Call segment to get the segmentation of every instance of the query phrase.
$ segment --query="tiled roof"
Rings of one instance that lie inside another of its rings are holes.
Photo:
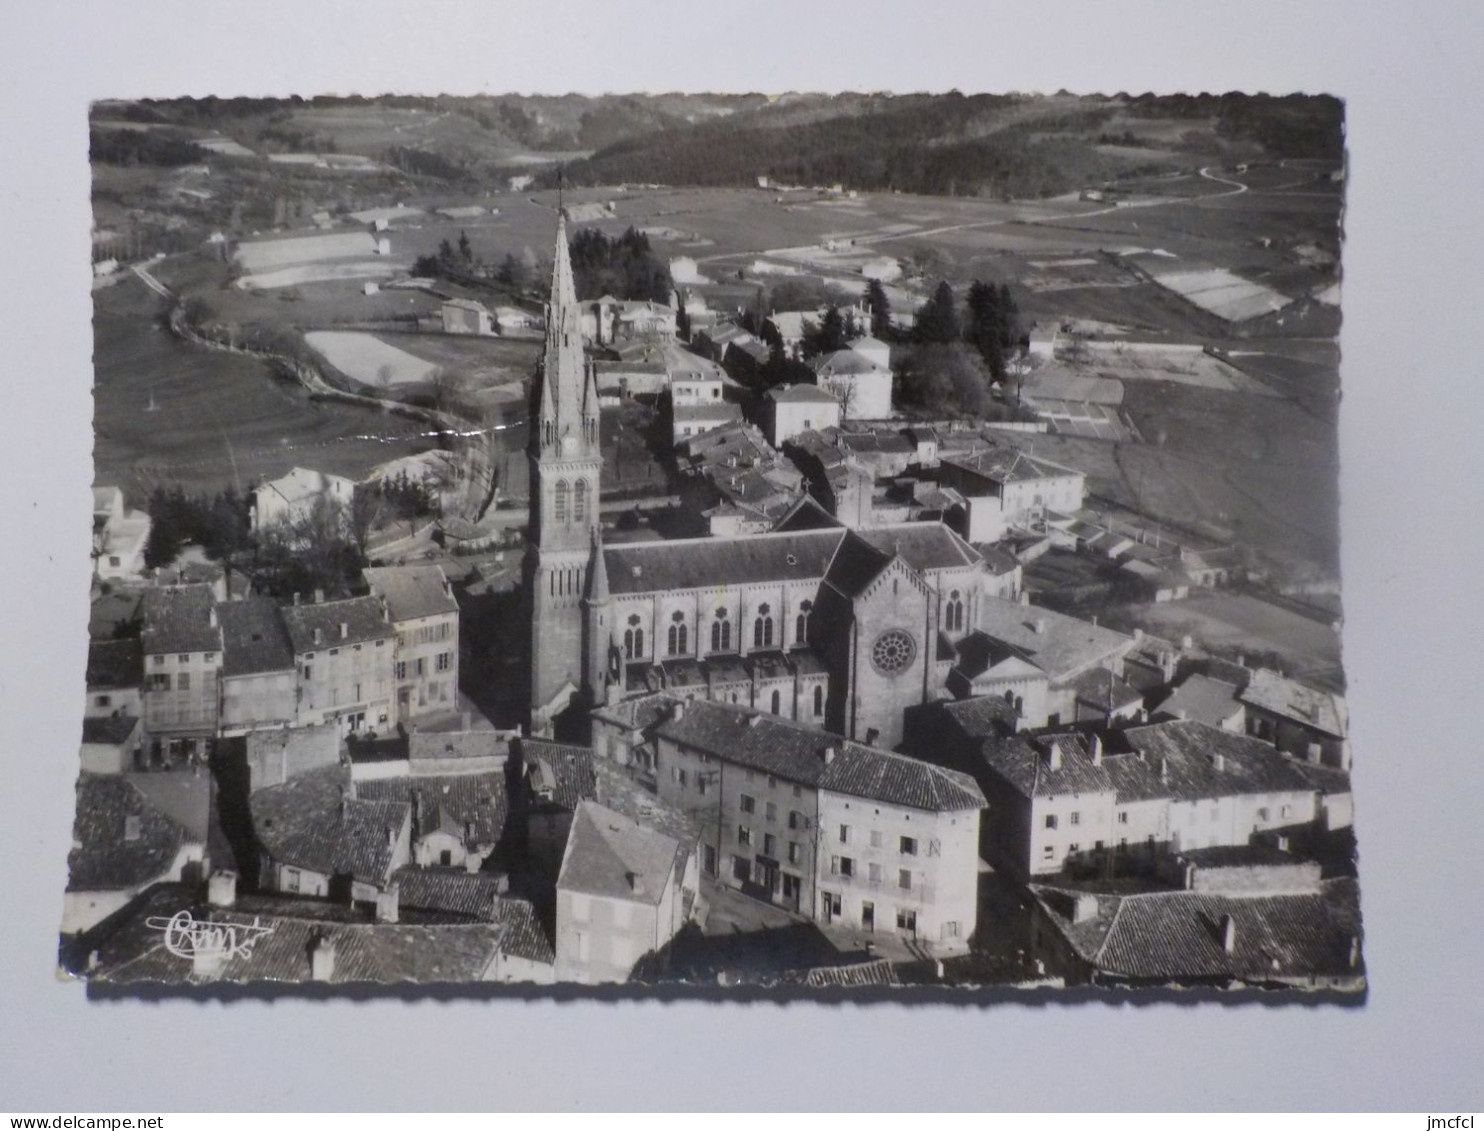
[[[1022,649],[1034,663],[1046,671],[1049,679],[1055,683],[1071,678],[1091,666],[1121,656],[1133,646],[1133,638],[1100,626],[1041,607],[1032,607],[999,598],[987,598],[980,603],[979,628],[985,635]],[[1038,624],[1044,625],[1044,631],[1037,631]]]
[[[844,533],[840,529],[768,534],[732,539],[708,538],[606,546],[603,551],[613,593],[620,594],[725,586],[754,582],[821,579]]]
[[[1337,738],[1345,738],[1347,731],[1347,712],[1344,697],[1311,688],[1270,670],[1259,668],[1252,673],[1251,679],[1241,696],[1243,702],[1286,718],[1306,727]]]
[[[839,529],[844,525],[809,495],[805,493],[775,525],[774,532],[792,532],[823,529]]]
[[[735,705],[698,700],[686,704],[682,717],[660,724],[658,735],[727,762],[781,777],[793,782],[893,804],[933,811],[982,808],[985,799],[971,777],[899,754],[857,744],[813,727]],[[836,752],[826,761],[826,750]]]
[[[564,744],[536,738],[521,738],[519,742],[529,784],[540,800],[567,811],[574,811],[580,802],[596,796],[593,753],[589,747]]]
[[[816,385],[799,383],[776,386],[767,391],[766,396],[775,402],[788,403],[836,403],[836,398],[828,392]]]
[[[502,951],[508,955],[543,964],[552,964],[555,958],[553,946],[532,905],[528,900],[503,897],[499,901],[497,911],[499,921],[505,928],[505,934],[502,940]]]
[[[667,718],[673,709],[676,699],[667,693],[660,691],[623,700],[616,704],[600,706],[592,712],[594,718],[614,723],[632,730],[645,731]]]
[[[1319,893],[1241,896],[1188,892],[1157,892],[1123,896],[1098,896],[1098,914],[1077,925],[1065,914],[1067,893],[1034,884],[1031,889],[1049,917],[1085,962],[1103,972],[1128,979],[1171,981],[1190,978],[1260,982],[1313,976],[1360,977],[1361,970],[1350,961],[1359,926],[1358,891],[1353,880],[1343,879],[1326,882]],[[1232,952],[1223,950],[1223,923],[1229,915],[1233,925]]]
[[[582,801],[575,812],[558,880],[557,889],[657,905],[686,848],[675,839],[647,828],[632,819],[592,801]]]
[[[143,681],[144,667],[141,641],[136,638],[117,640],[90,640],[86,671],[86,686],[91,690],[99,690],[140,687]]]
[[[250,764],[256,763],[269,753],[276,752],[286,755],[284,763],[294,765],[323,765],[334,762],[338,757],[341,741],[337,724],[330,723],[322,725],[305,727],[286,727],[252,730],[245,737],[246,756]]]
[[[825,577],[826,583],[847,597],[853,598],[862,594],[893,560],[893,552],[878,549],[851,529],[845,535]]]
[[[1013,730],[1020,718],[1020,713],[1013,705],[997,695],[991,695],[942,702],[939,707],[956,728],[965,735],[972,738],[983,738],[998,734],[1007,727]]]
[[[945,458],[942,463],[976,474],[994,483],[1007,483],[1069,476],[1081,473],[1039,458],[1032,457],[1017,449],[1009,447],[994,447],[989,449]]]
[[[200,584],[148,589],[145,594],[143,605],[142,647],[145,654],[160,654],[206,652],[220,652],[222,648],[221,633],[213,618],[215,596],[210,585]]]
[[[1314,788],[1295,762],[1264,741],[1192,721],[1170,721],[1121,731],[1122,738],[1136,754],[1107,757],[1103,760],[1117,786],[1119,802],[1164,797],[1183,802],[1242,794],[1309,791]],[[1162,762],[1167,772],[1162,780],[1160,769]],[[1220,755],[1221,769],[1217,768],[1216,757]]]
[[[883,959],[874,961],[844,965],[812,968],[804,976],[804,985],[813,988],[860,988],[870,986],[883,986],[900,984],[895,969],[891,962]]]
[[[948,526],[938,522],[907,522],[856,531],[856,535],[881,551],[900,555],[915,569],[922,572],[976,565],[980,560],[979,554]]]
[[[111,715],[99,717],[85,717],[83,721],[82,740],[83,744],[120,745],[128,741],[134,734],[141,722],[138,718],[126,715]]]
[[[440,731],[419,729],[407,736],[407,756],[412,762],[496,758],[508,753],[508,739],[494,730],[470,730]]]
[[[1239,690],[1236,685],[1199,674],[1192,674],[1167,697],[1155,707],[1153,714],[1187,719],[1212,725],[1218,725],[1240,711]]]
[[[606,759],[595,759],[592,765],[595,781],[595,800],[600,804],[627,817],[645,827],[671,837],[688,849],[695,845],[701,834],[701,829],[694,815],[672,806],[631,776],[626,768]]]
[[[394,803],[413,807],[413,839],[420,839],[435,829],[442,828],[462,840],[466,839],[468,826],[473,825],[472,844],[494,845],[500,841],[509,808],[504,771],[490,773],[382,778],[357,782],[357,796],[368,802]],[[418,815],[416,798],[421,798],[421,819]]]
[[[195,905],[183,888],[173,887],[155,892],[99,947],[99,965],[88,977],[118,984],[149,982],[308,982],[311,978],[311,952],[324,941],[333,945],[334,957],[329,983],[469,983],[483,978],[497,958],[509,928],[502,923],[424,925],[339,922]],[[181,911],[189,912],[196,922],[236,928],[258,928],[252,948],[242,948],[211,977],[193,975],[191,958],[177,956],[166,949],[164,932],[155,926]]]
[[[382,886],[390,876],[394,850],[393,841],[410,816],[411,806],[403,800],[373,800],[356,797],[343,798],[343,790],[351,781],[343,767],[336,766],[314,771],[253,793],[249,800],[255,836],[265,852],[277,862],[326,875],[351,875],[356,879]]]
[[[369,567],[363,570],[363,577],[372,594],[385,598],[391,619],[395,622],[405,621],[457,612],[458,605],[447,586],[447,579],[441,567],[434,565],[388,567]]]
[[[326,648],[345,646],[396,635],[391,626],[384,618],[381,603],[377,598],[368,596],[320,603],[285,606],[281,611],[295,655]],[[315,639],[316,628],[321,638]]]
[[[1061,734],[1032,740],[1018,737],[1001,739],[989,738],[982,745],[981,754],[986,765],[1024,797],[1114,792],[1114,781],[1108,770],[1110,759],[1104,756],[1101,766],[1093,764],[1080,737],[1072,734]],[[1051,766],[1051,748],[1053,744],[1060,749],[1060,764],[1055,770]]]
[[[1072,683],[1077,699],[1085,704],[1101,709],[1119,710],[1141,702],[1143,698],[1143,693],[1109,670],[1102,668],[1094,668],[1082,673]]]
[[[848,743],[824,768],[818,783],[820,788],[877,801],[934,812],[984,809],[986,801],[977,783],[968,775],[918,760],[904,755]]]
[[[498,921],[498,904],[505,877],[489,872],[470,873],[461,869],[407,867],[396,869],[391,878],[397,886],[399,907],[414,910],[447,913],[490,922]]]
[[[293,652],[277,603],[271,598],[251,597],[244,600],[221,603],[217,607],[222,632],[223,652],[222,677],[229,677],[292,670],[295,665]]]
[[[69,856],[68,891],[116,890],[138,887],[160,879],[171,867],[180,848],[191,841],[190,834],[181,824],[156,808],[124,775],[102,775],[83,772],[76,785],[77,800],[73,834],[74,846]]]
[[[890,372],[853,348],[848,347],[818,357],[808,364],[819,376],[854,375]]]

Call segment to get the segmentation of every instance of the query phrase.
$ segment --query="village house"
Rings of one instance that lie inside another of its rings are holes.
[[[218,731],[219,717],[218,675],[223,663],[223,638],[214,594],[210,585],[200,584],[149,589],[144,596],[141,641],[144,664],[144,718],[153,761],[190,757],[205,758]]]
[[[395,634],[394,677],[396,689],[396,722],[404,725],[429,715],[456,711],[458,702],[459,648],[459,608],[451,586],[442,568],[437,565],[369,567],[362,572],[371,596],[383,600]]]
[[[1281,865],[1232,869],[1202,869],[1203,887],[1103,895],[1037,884],[1029,888],[1034,900],[1030,940],[1031,953],[1049,973],[1065,978],[1068,984],[1132,987],[1176,984],[1354,990],[1364,986],[1358,889],[1354,878],[1319,880],[1317,870]],[[1251,887],[1251,877],[1261,872],[1281,873],[1274,888]],[[1232,870],[1240,877],[1235,883],[1215,877]]]
[[[360,780],[355,782],[356,797],[369,801],[405,803],[411,807],[410,864],[420,868],[437,867],[462,869],[472,873],[480,870],[502,841],[509,807],[504,771],[479,773],[452,773]]]
[[[249,800],[253,833],[259,849],[259,886],[264,890],[329,899],[342,904],[362,903],[375,905],[378,920],[397,922],[397,898],[392,876],[395,871],[411,862],[412,807],[406,800],[376,800],[358,797],[357,786],[344,767],[337,765],[308,772],[251,793]]]
[[[659,796],[702,822],[702,873],[756,898],[775,903],[819,921],[867,931],[894,932],[936,954],[963,953],[976,926],[979,820],[985,799],[972,778],[904,755],[849,742],[816,728],[727,704],[699,700],[674,706],[672,717],[655,728],[656,778]]]
[[[805,384],[783,384],[768,390],[765,395],[763,412],[765,433],[770,444],[779,449],[802,433],[839,426],[842,414],[840,402],[827,390],[817,385]]]
[[[626,981],[638,960],[663,948],[689,920],[695,909],[699,883],[695,845],[652,829],[595,801],[581,800],[573,816],[556,888],[556,979],[587,984]]]
[[[1162,854],[1202,848],[1247,845],[1255,835],[1274,831],[1341,828],[1348,821],[1346,802],[1331,806],[1323,800],[1329,795],[1348,800],[1349,784],[1343,772],[1295,761],[1262,741],[1194,722],[1176,721],[1086,735],[1068,733],[985,742],[975,773],[991,806],[985,846],[1022,876],[1057,873],[1071,866],[1148,867]]]
[[[291,527],[310,519],[320,507],[349,507],[353,498],[355,484],[350,479],[300,467],[296,467],[278,479],[263,482],[251,494],[250,513],[252,530],[258,531],[281,525]]]
[[[841,405],[845,420],[888,418],[892,415],[892,372],[889,365],[852,346],[815,357],[809,363],[819,385],[830,391]]]
[[[86,698],[83,717],[105,717],[117,714],[143,718],[143,697],[142,686],[145,665],[141,640],[137,638],[90,640],[86,670]]]
[[[1082,509],[1085,489],[1085,475],[1007,446],[941,459],[939,482],[958,491],[966,500],[965,537],[971,542],[995,542],[1003,538],[1011,528],[1033,527],[1045,521],[1052,512],[1069,516]]]
[[[210,807],[211,778],[205,773],[170,775],[95,773],[83,771],[76,785],[77,800],[61,934],[74,935],[89,929],[123,908],[157,883],[203,880],[208,866],[207,835]]]
[[[95,575],[102,580],[113,580],[138,576],[144,569],[144,553],[151,527],[150,517],[144,511],[127,509],[122,490],[113,486],[93,487],[92,555]]]
[[[219,673],[221,700],[218,732],[225,737],[240,735],[259,728],[282,728],[296,723],[298,710],[298,677],[293,650],[276,601],[270,598],[251,597],[244,600],[220,603],[216,607],[222,630],[223,660]]]
[[[307,773],[341,764],[342,743],[338,729],[333,723],[315,726],[252,730],[239,739],[226,741],[240,743],[241,761],[247,767],[249,792],[280,784]]]
[[[281,613],[290,641],[298,674],[296,725],[306,726],[335,721],[343,736],[367,728],[383,732],[394,724],[394,661],[396,636],[384,601],[371,596],[324,602],[318,592],[314,602],[283,607]]]
[[[1344,696],[1314,689],[1268,669],[1257,668],[1239,696],[1244,707],[1247,733],[1263,739],[1296,756],[1345,770],[1351,767],[1351,750],[1348,738],[1348,711]]]
[[[80,752],[80,766],[83,773],[120,774],[140,767],[142,756],[142,727],[140,718],[120,713],[106,716],[87,716],[83,718]]]

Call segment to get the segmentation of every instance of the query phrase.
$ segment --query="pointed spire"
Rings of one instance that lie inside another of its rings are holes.
[[[595,526],[592,537],[592,559],[589,571],[589,585],[588,600],[593,603],[605,602],[609,599],[610,593],[609,582],[600,531]]]

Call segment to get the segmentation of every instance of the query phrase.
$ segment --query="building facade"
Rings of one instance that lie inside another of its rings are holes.
[[[405,725],[425,716],[456,711],[458,702],[459,654],[459,610],[451,585],[441,567],[428,565],[367,568],[362,572],[371,594],[385,602],[395,635],[394,678],[396,689],[395,721]]]

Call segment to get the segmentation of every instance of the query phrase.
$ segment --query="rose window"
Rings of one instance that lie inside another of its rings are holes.
[[[872,663],[879,672],[886,675],[896,675],[910,666],[915,656],[915,644],[912,637],[906,632],[901,630],[889,630],[877,637],[872,647]]]

